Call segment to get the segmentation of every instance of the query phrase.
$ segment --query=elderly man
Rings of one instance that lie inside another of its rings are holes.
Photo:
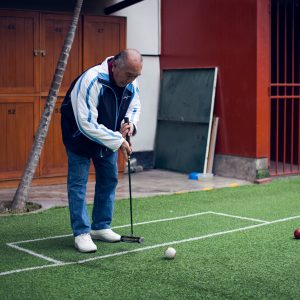
[[[68,196],[71,225],[75,239],[74,245],[81,252],[95,252],[97,248],[92,239],[102,240],[108,242],[120,242],[120,235],[109,229],[112,221],[115,193],[118,180],[117,167],[117,150],[121,149],[126,159],[132,150],[125,138],[127,133],[130,137],[136,133],[136,125],[139,119],[140,112],[139,89],[136,78],[141,74],[142,66],[142,55],[135,49],[126,49],[114,56],[106,59],[100,64],[89,69],[72,82],[61,107],[62,118],[61,122],[63,139],[68,158]],[[95,167],[96,179],[93,210],[91,225],[86,205],[86,188],[91,158]],[[129,117],[129,125],[123,122],[124,117]]]

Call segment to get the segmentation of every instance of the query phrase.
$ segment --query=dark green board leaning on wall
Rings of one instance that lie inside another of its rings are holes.
[[[155,168],[163,169],[187,173],[192,172],[206,173],[207,160],[208,154],[213,113],[217,73],[217,68],[196,68],[194,69],[173,69],[163,70],[160,91],[160,97],[157,126],[155,148]]]

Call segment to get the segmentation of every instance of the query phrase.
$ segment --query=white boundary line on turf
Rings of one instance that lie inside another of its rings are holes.
[[[125,255],[131,253],[139,252],[153,249],[166,246],[184,243],[194,241],[200,240],[213,237],[232,233],[237,232],[245,231],[251,229],[278,223],[300,218],[300,215],[297,216],[289,217],[268,222],[252,225],[235,229],[219,232],[214,233],[206,235],[180,240],[163,243],[136,249],[109,254],[78,261],[76,262],[71,262],[59,263],[50,265],[46,265],[33,267],[2,272],[1,271],[0,276],[9,275],[15,273],[47,268],[50,267],[54,267],[70,265],[81,264],[95,260],[104,259],[112,257]]]
[[[11,245],[15,245],[20,244],[33,242],[40,241],[49,240],[54,239],[68,237],[73,235],[71,234],[65,234],[67,235],[52,236],[48,237],[40,238],[29,240],[18,241],[16,242],[7,243],[8,246],[8,244]]]
[[[252,218],[244,217],[228,214],[216,212],[211,211],[210,213],[213,214],[223,216],[235,218],[246,220],[258,222],[263,223],[269,223],[269,221],[263,220]]]
[[[23,248],[16,245],[15,244],[7,243],[7,246],[17,249],[17,250],[25,252],[36,257],[38,257],[53,263],[58,264],[65,263],[62,261],[56,260],[50,257],[48,257],[44,255],[38,253],[30,250],[28,249]]]
[[[55,236],[35,239],[29,240],[20,241],[11,243],[7,243],[7,246],[11,247],[29,254],[39,258],[45,259],[47,261],[51,262],[55,264],[63,264],[67,262],[57,260],[53,258],[44,255],[28,249],[18,246],[16,245],[27,243],[46,240],[71,236],[72,235],[61,235],[59,236]],[[175,217],[169,218],[152,220],[143,222],[136,223],[133,225],[143,225],[156,223],[163,222],[178,220],[188,218],[209,214],[219,215],[228,217],[241,219],[253,221],[258,222],[262,222],[266,223],[268,221],[264,221],[256,219],[251,218],[232,215],[221,213],[210,211],[205,211],[207,212],[202,212]],[[122,225],[113,227],[114,229],[117,228],[122,228],[132,226],[129,224],[125,224],[127,225]]]
[[[27,272],[25,271],[39,270],[41,269],[54,267],[63,266],[69,265],[76,264],[76,262],[70,262],[68,263],[54,264],[31,267],[21,269],[17,269],[3,272],[0,273],[0,276],[4,276],[9,275],[16,273]]]
[[[155,223],[170,221],[182,219],[194,217],[202,215],[210,214],[213,212],[209,211],[205,211],[207,212],[202,212],[186,215],[175,217],[167,218],[163,219],[159,219],[147,221],[136,223],[132,225],[145,225]],[[114,226],[113,229],[123,228],[126,227],[130,227],[131,225],[129,224],[125,224],[127,225]]]
[[[163,243],[136,249],[120,252],[115,253],[87,259],[79,261],[76,263],[80,264],[100,259],[103,259],[111,257],[124,255],[130,253],[143,251],[157,248],[162,247],[170,246],[171,245],[180,244],[188,242],[200,240],[213,237],[215,236],[219,236],[231,233],[244,231],[247,230],[272,224],[283,222],[294,219],[300,218],[300,215],[296,216],[276,220],[252,225],[240,228],[224,231],[191,238]]]
[[[210,214],[214,213],[210,211],[205,211],[207,212],[203,212],[192,214],[176,217],[161,219],[159,219],[147,221],[136,223],[133,224],[134,226],[151,224],[154,223],[164,222],[169,221],[176,220],[193,217],[201,215]],[[34,239],[30,240],[26,240],[8,243],[11,245],[15,245],[24,243],[28,243],[33,242],[46,240],[53,239],[62,238],[72,236],[72,234],[66,234],[68,235],[63,235],[48,237]],[[129,227],[132,225],[128,224],[124,224],[126,225],[120,225],[112,227],[112,229],[116,229]]]
[[[202,212],[175,217],[162,219],[159,219],[147,221],[132,224],[135,226],[141,225],[145,225],[155,223],[170,221],[176,220],[193,217],[208,214],[212,214],[225,216],[235,218],[253,221],[260,222],[264,223],[263,222],[267,223],[268,221],[251,218],[238,216],[227,214],[217,212],[209,211],[205,211],[207,212]],[[63,235],[47,237],[34,239],[30,240],[26,240],[14,242],[12,242],[6,245],[14,245],[39,241],[61,238],[72,236],[72,234],[66,234],[68,235]],[[132,225],[128,224],[124,224],[126,225],[120,225],[112,227],[112,229],[116,229],[129,227]]]

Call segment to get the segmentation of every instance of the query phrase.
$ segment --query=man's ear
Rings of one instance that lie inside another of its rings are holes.
[[[115,61],[116,60],[113,60],[112,65],[112,71],[114,71],[116,69],[117,65]]]

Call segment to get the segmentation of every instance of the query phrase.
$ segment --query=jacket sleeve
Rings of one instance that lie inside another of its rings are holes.
[[[137,128],[137,124],[139,120],[140,116],[141,109],[140,96],[139,98],[140,93],[138,84],[137,79],[134,83],[133,87],[134,89],[134,95],[132,100],[130,104],[126,113],[126,117],[128,117],[130,122],[134,124],[136,130]]]
[[[118,150],[124,140],[120,132],[114,131],[109,129],[103,125],[97,122],[98,114],[97,105],[98,107],[98,99],[101,92],[102,86],[98,81],[98,74],[95,72],[87,72],[79,79],[77,83],[74,87],[71,93],[71,97],[72,105],[75,117],[78,127],[82,134],[83,134],[90,139],[114,151]]]

